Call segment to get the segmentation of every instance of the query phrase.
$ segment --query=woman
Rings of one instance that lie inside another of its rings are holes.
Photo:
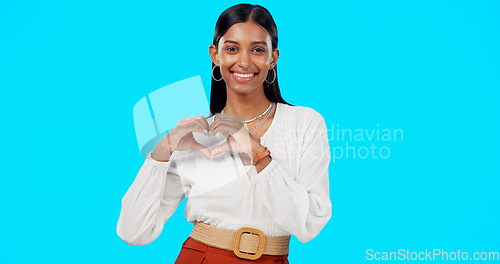
[[[185,213],[187,220],[195,223],[191,234],[184,243],[176,263],[237,263],[249,261],[256,263],[288,263],[289,244],[290,234],[295,235],[301,242],[307,242],[316,236],[331,218],[331,203],[329,197],[328,166],[330,158],[326,127],[323,117],[312,108],[293,106],[285,102],[280,95],[276,66],[279,55],[277,44],[277,28],[269,12],[259,5],[241,4],[226,9],[217,20],[213,44],[208,49],[213,62],[211,100],[211,115],[208,119],[202,116],[182,119],[157,145],[153,152],[149,153],[134,182],[122,199],[122,209],[117,228],[118,235],[129,244],[142,245],[150,243],[159,236],[165,223],[173,213],[183,198],[187,198]]]

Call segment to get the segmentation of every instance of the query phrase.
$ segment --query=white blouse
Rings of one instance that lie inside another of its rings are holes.
[[[188,222],[200,221],[221,228],[236,230],[244,226],[260,229],[266,236],[283,236],[293,234],[302,242],[307,242],[315,237],[330,219],[332,206],[329,196],[328,168],[330,160],[330,153],[326,125],[322,116],[311,108],[278,103],[275,115],[269,128],[261,138],[260,143],[271,151],[272,161],[258,174],[254,165],[245,166],[238,155],[227,152],[219,153],[213,160],[196,150],[175,151],[168,162],[155,161],[151,157],[152,151],[148,154],[134,181],[122,199],[122,208],[117,225],[117,234],[123,240],[132,245],[144,245],[152,242],[159,236],[165,223],[172,215],[184,197],[187,197],[185,213]],[[211,137],[194,131],[193,136],[199,143],[212,149],[224,143],[226,139],[221,133]],[[210,125],[213,121],[213,116],[207,119]]]

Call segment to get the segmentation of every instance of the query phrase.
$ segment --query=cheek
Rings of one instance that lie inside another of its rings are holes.
[[[260,75],[265,77],[269,70],[271,65],[270,61],[266,58],[262,58],[257,62],[256,63],[256,67],[257,65],[259,69],[261,74]]]
[[[224,55],[219,58],[220,67],[226,69],[230,67],[237,62],[236,56],[235,56]]]
[[[257,76],[259,80],[264,81],[267,77],[268,72],[267,68],[265,69],[261,69],[260,74]]]
[[[263,69],[268,69],[270,66],[271,59],[270,59],[266,56],[256,56],[254,59],[254,64],[258,66],[260,69],[265,70]]]

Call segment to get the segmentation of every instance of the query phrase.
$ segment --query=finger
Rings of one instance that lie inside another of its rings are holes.
[[[225,130],[226,126],[221,124],[217,124],[216,126],[212,127],[211,128],[209,132],[210,135],[215,135],[219,132],[221,132],[222,136],[223,134],[226,138],[229,133]]]
[[[221,119],[216,122],[216,123],[221,124],[228,124],[234,126],[241,126],[242,124],[243,123],[236,119]]]
[[[223,152],[230,151],[231,149],[229,144],[228,141],[227,141],[212,150],[211,153],[211,159],[212,159],[217,155]]]
[[[200,119],[202,122],[203,123],[206,125],[207,131],[209,126],[209,125],[206,117],[204,116],[200,116]]]
[[[212,125],[217,123],[224,122],[231,122],[237,124],[239,124],[243,122],[240,119],[227,117],[220,117],[216,116],[214,119],[214,122],[213,120]]]
[[[217,132],[227,131],[228,132],[233,133],[241,128],[241,125],[237,124],[236,124],[233,122],[232,122],[220,120],[215,123],[212,124],[209,129],[209,135],[213,135],[217,134]]]
[[[192,120],[190,123],[197,125],[197,126],[208,130],[208,123],[204,117],[203,116],[199,116],[201,117],[198,117]]]
[[[215,118],[214,120],[210,125],[208,129],[209,133],[210,137],[211,136],[215,135],[215,133],[213,133],[214,129],[217,125],[217,121]]]
[[[193,116],[185,118],[183,118],[179,121],[182,122],[189,122],[196,119],[206,118],[202,115],[198,116]]]
[[[190,121],[185,123],[180,126],[183,128],[184,134],[188,133],[189,132],[199,132],[203,134],[208,135],[208,131],[204,126],[203,128],[203,124],[200,120],[200,123],[197,123],[197,121],[192,120]],[[197,129],[198,128],[200,129]]]
[[[215,135],[218,131],[226,137],[228,137],[228,135],[232,135],[237,132],[239,131],[239,129],[235,127],[225,124],[219,124],[217,127],[216,126],[212,132]]]
[[[233,117],[224,116],[220,116],[213,119],[216,120],[226,120],[236,122],[240,122],[240,124],[243,119],[238,117],[232,116]]]
[[[237,130],[241,128],[243,125],[243,123],[237,120],[233,119],[234,120],[222,120],[218,123],[220,124],[224,124],[229,126],[232,127]]]
[[[234,113],[227,113],[222,116],[221,117],[225,119],[229,119],[240,120],[240,121],[244,120],[244,117],[238,114]]]
[[[186,119],[196,119],[201,117],[205,117],[202,115],[198,116],[192,116]]]
[[[212,158],[210,149],[209,149],[206,147],[198,143],[195,143],[193,149],[198,151],[202,153],[207,156],[207,157]]]
[[[188,123],[192,120],[196,118],[195,116],[191,116],[193,117],[182,118],[179,122],[179,124]]]
[[[220,113],[215,115],[213,120],[211,124],[208,127],[208,131],[211,132],[212,132],[217,125],[220,120],[222,120],[222,117],[220,117]],[[210,133],[210,135],[215,135],[215,133]]]
[[[206,124],[208,127],[208,122],[206,117],[202,115],[194,117],[196,120],[200,120],[201,122]]]
[[[193,125],[189,126],[187,126],[185,127],[186,131],[185,129],[186,134],[190,132],[198,132],[203,134],[208,135],[208,132],[205,130],[199,127],[197,127]]]
[[[232,117],[223,117],[219,114],[215,116],[214,120],[210,126],[209,127],[209,135],[212,136],[216,134],[218,132],[214,132],[214,129],[218,127],[220,123],[221,124],[227,124],[234,127],[236,129],[241,129],[239,128],[243,127],[243,123],[239,119]]]

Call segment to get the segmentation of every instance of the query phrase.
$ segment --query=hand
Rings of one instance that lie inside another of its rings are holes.
[[[194,117],[181,119],[175,127],[162,139],[160,141],[155,148],[153,154],[155,160],[162,161],[168,161],[173,152],[177,150],[186,150],[191,149],[196,150],[211,158],[211,151],[206,147],[198,143],[194,138],[192,132],[199,132],[208,136],[208,122],[204,116],[198,116]]]
[[[218,154],[226,151],[230,151],[234,153],[242,153],[247,155],[251,160],[254,156],[252,150],[256,144],[260,144],[248,131],[246,127],[242,123],[243,118],[235,114],[224,114],[224,118],[220,114],[215,116],[214,121],[211,125],[209,129],[209,135],[214,135],[218,132],[220,132],[228,139],[223,144],[215,148],[211,152],[211,156],[212,160]]]

